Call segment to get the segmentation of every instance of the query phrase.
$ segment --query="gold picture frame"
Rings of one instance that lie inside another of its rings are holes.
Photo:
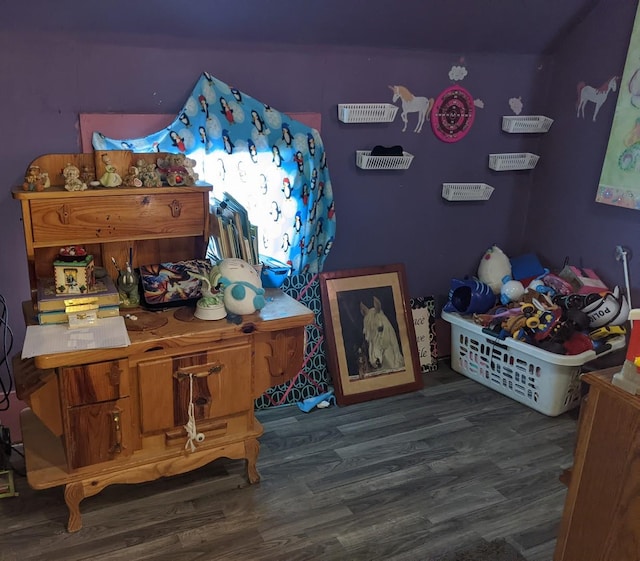
[[[346,405],[421,389],[423,384],[415,334],[407,288],[405,269],[401,263],[366,268],[320,273],[320,283],[328,363],[333,380],[335,394],[338,404]]]

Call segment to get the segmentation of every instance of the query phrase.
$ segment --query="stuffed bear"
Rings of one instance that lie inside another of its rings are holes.
[[[158,158],[157,162],[158,168],[164,181],[171,186],[190,185],[194,185],[197,181],[199,177],[193,168],[197,165],[196,161],[187,157],[183,154],[174,154],[168,153],[165,158]]]

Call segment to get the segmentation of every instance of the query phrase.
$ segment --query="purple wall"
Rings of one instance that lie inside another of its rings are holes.
[[[592,122],[593,104],[587,104],[584,119],[576,117],[576,85],[582,81],[597,87],[614,75],[622,75],[637,3],[619,0],[609,2],[600,2],[586,20],[566,38],[554,57],[554,68],[546,106],[548,114],[556,120],[541,146],[541,163],[536,170],[528,213],[523,249],[535,251],[553,266],[561,267],[566,256],[575,265],[593,268],[610,287],[617,284],[624,288],[623,263],[616,260],[616,246],[620,245],[632,251],[629,269],[632,291],[632,303],[640,305],[640,239],[638,235],[640,224],[640,212],[596,203],[595,199],[618,93],[611,92],[599,112],[596,122]]]
[[[552,265],[560,264],[566,255],[597,268],[606,280],[620,283],[621,269],[613,256],[616,243],[634,247],[631,231],[640,214],[592,203],[614,107],[613,99],[604,106],[597,124],[575,120],[573,109],[577,81],[602,80],[611,73],[621,73],[634,10],[631,6],[610,15],[602,6],[568,40],[553,63],[533,56],[348,49],[288,49],[280,46],[188,45],[183,42],[135,44],[125,37],[0,34],[0,74],[4,78],[0,96],[0,118],[5,132],[2,153],[5,187],[0,194],[0,293],[10,301],[10,324],[16,337],[14,352],[18,352],[25,334],[19,304],[29,296],[19,204],[11,198],[10,188],[21,183],[27,164],[41,154],[79,151],[78,112],[177,113],[202,70],[281,110],[322,113],[322,131],[333,185],[338,223],[336,241],[326,263],[326,271],[405,262],[411,296],[434,294],[442,301],[446,296],[451,278],[474,273],[485,249],[496,242],[509,255],[535,250]],[[393,124],[349,125],[337,121],[337,103],[391,102],[390,84],[406,85],[415,95],[434,97],[451,84],[447,74],[463,55],[469,74],[461,84],[484,103],[468,136],[453,145],[438,141],[426,124],[421,134],[413,134],[414,113],[404,134],[399,114]],[[379,145],[401,145],[416,157],[407,171],[378,172],[357,169],[354,151]],[[511,114],[507,99],[522,96],[525,114],[545,114],[557,119],[548,135],[510,135],[500,131],[501,115]],[[442,182],[484,182],[496,187],[490,201],[452,204],[440,196]],[[536,171],[494,172],[487,167],[488,153],[530,151],[543,155]],[[595,27],[616,32],[605,40]]]

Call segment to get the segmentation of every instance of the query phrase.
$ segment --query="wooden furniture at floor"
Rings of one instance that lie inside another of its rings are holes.
[[[621,369],[616,367],[584,375],[582,380],[589,385],[589,392],[581,409],[575,457],[554,557],[554,561],[640,561],[640,396],[634,396],[611,384],[612,376]]]
[[[131,346],[40,355],[32,359],[13,361],[18,397],[30,405],[21,416],[28,482],[35,490],[62,486],[69,511],[68,531],[81,529],[80,501],[115,483],[135,483],[186,472],[221,457],[247,460],[248,482],[257,483],[258,438],[264,431],[254,415],[254,401],[270,387],[291,380],[302,366],[306,326],[314,320],[313,312],[279,290],[267,290],[267,304],[260,312],[244,316],[241,323],[196,320],[186,307],[152,314],[158,321],[142,322],[149,328],[129,330]],[[39,157],[33,164],[48,172],[54,186],[41,192],[13,189],[13,196],[21,202],[32,299],[23,306],[28,323],[36,310],[38,280],[53,276],[53,261],[60,246],[82,244],[113,277],[116,273],[110,257],[123,264],[133,252],[135,266],[204,257],[208,239],[209,199],[210,186],[96,189],[69,193],[60,185],[59,170],[70,162],[82,169],[93,165],[92,154],[57,155]],[[189,440],[186,427],[194,419],[199,435],[195,442]]]

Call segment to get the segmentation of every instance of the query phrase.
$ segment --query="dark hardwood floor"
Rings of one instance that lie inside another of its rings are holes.
[[[571,463],[577,422],[575,411],[551,419],[451,371],[444,362],[437,371],[425,375],[425,390],[340,408],[316,409],[306,414],[291,406],[257,413],[265,428],[258,465],[263,480],[255,486],[246,486],[243,462],[222,460],[188,474],[144,484],[112,486],[81,503],[84,528],[75,534],[66,533],[67,512],[61,489],[31,491],[22,475],[14,475],[21,496],[0,500],[0,561],[144,561],[296,561],[300,560],[343,561],[425,561],[479,539],[505,538],[530,561],[551,561],[566,491],[557,477]],[[20,457],[14,453],[11,460],[20,471]]]

